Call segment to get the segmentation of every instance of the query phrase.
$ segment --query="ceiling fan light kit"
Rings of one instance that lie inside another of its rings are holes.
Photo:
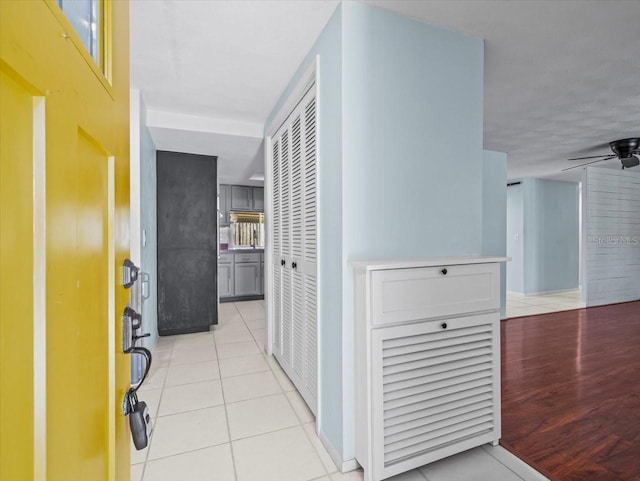
[[[598,162],[609,160],[617,157],[621,161],[622,169],[634,167],[640,165],[640,160],[636,154],[640,154],[640,138],[629,138],[612,141],[608,144],[614,154],[607,154],[585,157],[568,159],[569,161],[578,160],[598,159],[575,166],[564,169],[561,171],[565,171],[581,167]]]

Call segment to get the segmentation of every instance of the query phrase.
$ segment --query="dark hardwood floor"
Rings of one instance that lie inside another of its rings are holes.
[[[625,481],[640,480],[640,301],[621,304],[510,319],[502,322],[502,445],[555,481]]]

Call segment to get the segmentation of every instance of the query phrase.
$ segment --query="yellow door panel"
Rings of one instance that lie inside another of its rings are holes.
[[[129,438],[127,419],[122,415],[122,399],[129,385],[129,357],[121,352],[121,316],[129,294],[119,283],[120,266],[129,253],[129,137],[128,2],[101,0],[105,26],[103,64],[96,65],[54,0],[0,0],[0,106],[2,224],[1,343],[2,374],[0,395],[2,448],[0,468],[3,480],[129,480]],[[33,166],[42,148],[42,168],[34,171]],[[30,199],[42,199],[43,209]]]
[[[31,247],[33,243],[33,194],[32,183],[33,161],[33,96],[0,66],[0,123],[2,130],[0,137],[0,177],[2,184],[0,203],[0,247],[1,251],[0,296],[0,376],[2,383],[0,394],[0,480],[31,479],[33,475],[33,395],[33,384],[23,380],[32,377],[33,367],[33,295],[33,255]]]

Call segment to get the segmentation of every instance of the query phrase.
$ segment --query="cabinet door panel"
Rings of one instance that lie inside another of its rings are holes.
[[[231,188],[231,210],[251,210],[253,202],[252,195],[252,188],[247,186],[240,186],[233,185]]]
[[[263,211],[264,209],[264,189],[260,187],[257,187],[253,188],[253,210],[259,211]]]
[[[235,265],[235,273],[234,283],[236,296],[251,295],[259,295],[259,283],[260,265],[258,261],[254,263],[243,263]]]
[[[219,276],[219,297],[229,297],[234,295],[233,264],[219,264],[218,270]]]
[[[220,185],[220,190],[219,194],[220,200],[220,204],[219,208],[221,216],[220,219],[220,226],[228,226],[230,222],[229,214],[230,206],[230,185]]]

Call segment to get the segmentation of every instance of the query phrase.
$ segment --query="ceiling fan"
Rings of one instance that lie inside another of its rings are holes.
[[[633,167],[640,165],[640,160],[637,156],[640,152],[640,138],[629,138],[625,139],[617,140],[593,148],[597,149],[608,145],[614,154],[607,154],[585,157],[568,159],[569,161],[582,160],[597,159],[564,169],[561,171],[565,171],[591,164],[612,159],[617,157],[621,161],[622,169]]]

